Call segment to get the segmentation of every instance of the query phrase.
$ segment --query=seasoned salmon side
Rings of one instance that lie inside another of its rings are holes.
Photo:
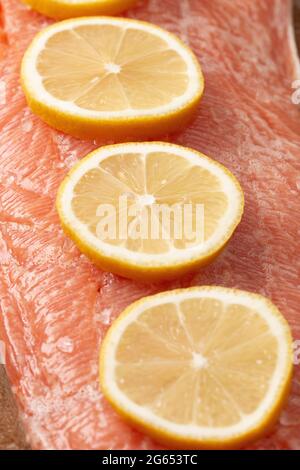
[[[24,425],[28,442],[35,449],[159,449],[159,445],[126,423],[113,409],[99,389],[98,357],[102,341],[110,325],[130,303],[145,296],[176,288],[214,285],[245,290],[268,297],[276,305],[290,325],[295,343],[295,365],[291,393],[278,422],[265,437],[247,447],[253,449],[300,449],[300,367],[299,363],[300,319],[299,313],[300,191],[300,121],[299,108],[292,98],[296,78],[300,79],[300,69],[293,36],[290,0],[163,0],[141,0],[123,16],[153,23],[180,37],[193,51],[201,64],[205,78],[206,88],[194,121],[180,134],[164,135],[162,140],[188,147],[207,155],[228,168],[240,183],[245,195],[244,217],[223,253],[210,265],[174,281],[154,282],[133,281],[102,271],[84,256],[63,232],[55,206],[58,187],[74,164],[93,150],[109,143],[102,140],[79,140],[53,129],[29,111],[20,83],[20,65],[25,51],[38,31],[51,24],[52,20],[34,12],[18,0],[0,0],[0,339],[5,348],[7,373]]]

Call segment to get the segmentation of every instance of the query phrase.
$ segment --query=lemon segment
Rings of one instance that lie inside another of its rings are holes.
[[[26,52],[22,62],[21,79],[26,98],[31,109],[50,125],[60,130],[80,138],[98,138],[116,141],[153,137],[176,131],[186,126],[195,114],[204,89],[204,80],[199,64],[192,51],[175,36],[160,28],[149,23],[123,18],[99,17],[66,20],[52,25],[38,34]]]
[[[244,205],[243,193],[237,180],[227,169],[215,161],[194,150],[171,144],[159,142],[122,144],[103,147],[91,153],[77,164],[67,176],[60,186],[57,197],[57,208],[62,225],[66,232],[77,244],[80,250],[88,256],[103,269],[134,279],[153,280],[173,278],[195,269],[212,261],[227,243],[241,219]]]
[[[138,0],[23,0],[21,1],[33,9],[51,18],[59,20],[77,17],[95,15],[111,15],[118,14],[135,5]]]
[[[274,305],[262,296],[237,290],[218,287],[197,287],[188,289],[175,290],[142,299],[128,307],[112,325],[103,342],[100,358],[100,377],[101,389],[114,408],[129,422],[161,443],[170,447],[200,449],[221,449],[238,448],[259,437],[276,421],[288,394],[292,372],[292,339],[288,324]]]

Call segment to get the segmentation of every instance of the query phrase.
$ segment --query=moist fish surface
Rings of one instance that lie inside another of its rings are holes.
[[[54,205],[57,188],[69,169],[90,151],[104,143],[80,141],[51,129],[28,110],[19,82],[20,60],[34,34],[49,24],[49,20],[31,11],[16,0],[1,0],[0,17],[0,251],[1,266],[0,283],[0,337],[5,342],[7,371],[25,426],[28,439],[34,449],[157,449],[155,443],[123,422],[104,399],[98,386],[98,355],[101,342],[110,324],[129,303],[145,295],[176,287],[213,284],[253,291],[270,297],[289,321],[295,340],[300,339],[299,295],[300,175],[300,129],[299,108],[292,103],[292,82],[300,75],[292,33],[290,0],[163,0],[141,1],[126,15],[155,23],[182,37],[199,57],[206,79],[206,91],[195,121],[182,134],[164,137],[170,141],[200,150],[227,166],[240,180],[246,196],[246,208],[243,220],[226,250],[213,264],[197,273],[176,281],[157,284],[141,284],[106,273],[94,267],[62,232]],[[250,447],[263,449],[300,449],[300,366],[296,366],[291,395],[278,423],[267,437]]]

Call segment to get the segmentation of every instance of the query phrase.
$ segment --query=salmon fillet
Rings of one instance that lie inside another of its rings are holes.
[[[194,123],[178,136],[165,136],[168,140],[200,150],[227,166],[240,180],[246,195],[246,211],[242,222],[225,252],[209,267],[178,281],[155,284],[141,284],[100,271],[85,258],[62,232],[54,206],[58,185],[75,162],[103,143],[79,141],[49,128],[28,110],[19,83],[19,67],[23,52],[36,32],[48,24],[49,20],[29,10],[16,0],[1,0],[0,41],[0,255],[1,263],[0,286],[0,338],[5,342],[7,354],[7,371],[32,447],[36,449],[157,449],[156,444],[124,423],[106,402],[98,388],[98,357],[99,347],[109,325],[128,304],[140,297],[166,289],[194,285],[215,284],[253,291],[270,297],[290,322],[295,340],[300,338],[299,289],[300,215],[299,199],[300,183],[300,130],[299,109],[291,102],[292,84],[299,70],[291,30],[291,4],[289,0],[160,0],[140,1],[137,7],[128,12],[128,16],[153,22],[181,36],[193,49],[201,62],[206,79],[205,95]],[[296,366],[290,399],[277,425],[267,437],[251,447],[265,449],[300,449],[300,366]]]

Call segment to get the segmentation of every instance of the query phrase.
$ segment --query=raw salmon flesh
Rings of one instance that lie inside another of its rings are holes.
[[[82,142],[51,129],[28,111],[20,85],[19,70],[22,55],[35,33],[50,23],[48,19],[27,9],[19,0],[0,0],[0,221],[0,337],[6,344],[7,372],[19,407],[31,447],[37,449],[157,449],[157,445],[148,438],[132,429],[117,416],[98,390],[98,357],[99,347],[109,325],[125,306],[144,295],[179,286],[214,284],[250,290],[270,297],[290,322],[295,341],[300,338],[299,286],[300,218],[300,110],[292,101],[292,81],[300,77],[291,24],[291,1],[285,0],[141,0],[136,8],[129,11],[128,16],[156,23],[181,36],[192,48],[201,62],[206,79],[206,92],[195,121],[185,132],[175,136],[165,136],[168,140],[200,150],[227,166],[240,180],[246,195],[246,211],[242,222],[225,252],[210,266],[189,277],[173,282],[147,285],[120,278],[95,268],[62,232],[54,205],[58,185],[72,165],[103,142]],[[264,449],[300,449],[300,365],[295,367],[292,393],[278,424],[267,437],[250,447]]]

